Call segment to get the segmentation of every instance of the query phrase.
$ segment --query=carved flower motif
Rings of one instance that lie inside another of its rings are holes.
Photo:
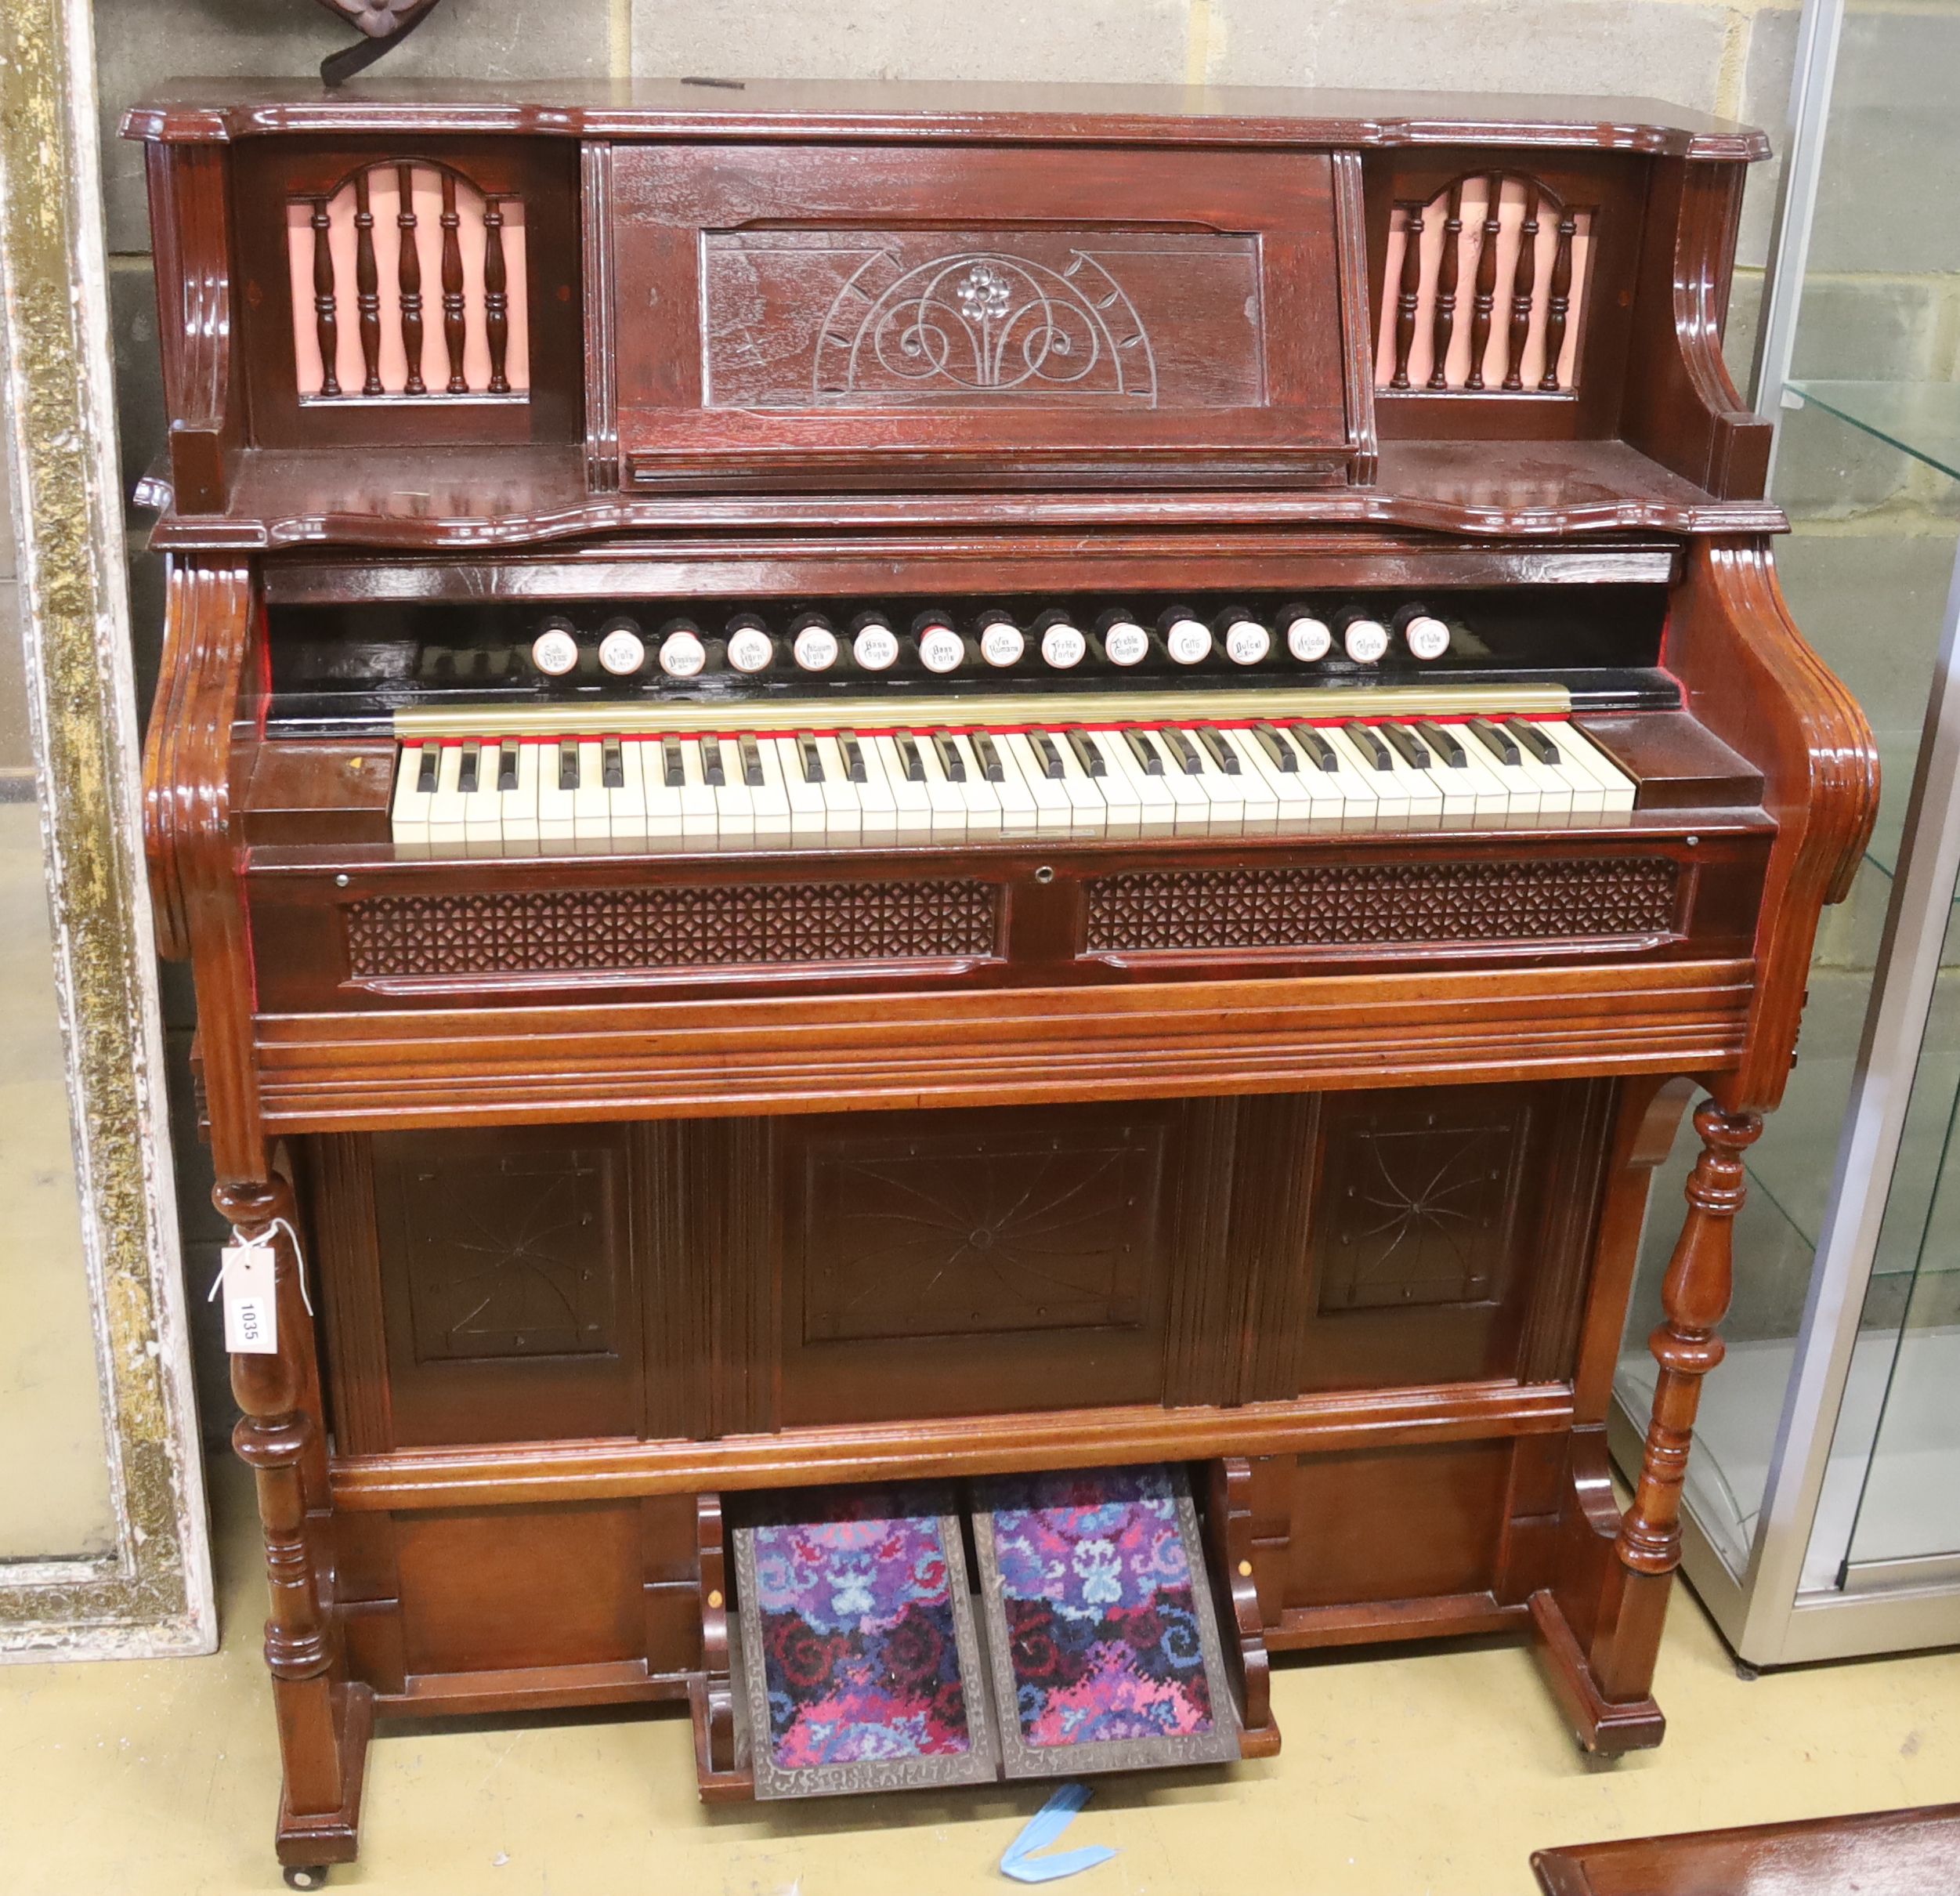
[[[975,262],[957,286],[955,292],[964,314],[971,321],[983,322],[998,320],[1007,313],[1011,298],[1011,286],[1006,277],[993,266]]]

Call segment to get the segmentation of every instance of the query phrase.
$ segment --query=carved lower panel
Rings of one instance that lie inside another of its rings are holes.
[[[1387,1106],[1337,1126],[1327,1137],[1322,1184],[1325,1226],[1319,1306],[1322,1312],[1483,1301],[1492,1295],[1506,1251],[1529,1114],[1521,1097],[1494,1113],[1474,1095],[1457,1095],[1452,1109],[1437,1110],[1419,1102]]]
[[[1679,865],[1665,858],[1363,865],[1133,873],[1093,881],[1086,885],[1086,952],[1226,950],[1517,940],[1640,938],[1672,932],[1677,924]]]
[[[855,1131],[812,1141],[806,1152],[809,1223],[803,1328],[808,1341],[1135,1325],[1141,1316],[1144,1271],[1156,1225],[1166,1130],[1160,1120],[1130,1125],[1056,1116],[1046,1124],[941,1132],[914,1130],[889,1138]]]
[[[996,951],[999,891],[980,881],[947,880],[916,882],[729,885],[378,898],[353,905],[345,912],[349,964],[355,979],[620,972],[674,968],[797,964],[985,957]]]

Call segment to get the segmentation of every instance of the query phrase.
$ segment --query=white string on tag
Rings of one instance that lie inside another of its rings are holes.
[[[297,1231],[290,1221],[282,1216],[273,1219],[268,1228],[269,1233],[284,1229],[291,1243],[295,1256],[298,1286],[304,1307],[309,1315],[315,1314],[308,1290],[305,1256]],[[221,1249],[219,1268],[207,1294],[207,1303],[215,1301],[236,1257],[245,1251],[258,1250],[266,1243],[264,1239],[250,1241],[236,1238]]]

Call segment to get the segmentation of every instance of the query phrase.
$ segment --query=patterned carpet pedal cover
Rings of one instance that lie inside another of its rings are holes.
[[[763,1503],[765,1513],[734,1530],[743,1686],[756,1796],[764,1800],[997,1781],[1000,1767],[984,1686],[960,1524],[953,1490],[939,1484],[778,1494]]]
[[[975,1485],[975,1544],[1005,1775],[1014,1778],[1222,1762],[1240,1756],[1239,1719],[1224,1659],[1194,1503],[1181,1468],[1148,1466],[1000,1477]]]

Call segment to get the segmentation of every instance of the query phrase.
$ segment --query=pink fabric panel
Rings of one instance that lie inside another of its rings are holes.
[[[1455,320],[1445,367],[1445,386],[1456,390],[1466,385],[1470,369],[1472,315],[1488,197],[1488,178],[1466,179],[1461,199]],[[1499,389],[1509,370],[1511,285],[1528,205],[1528,188],[1522,181],[1506,179],[1500,189],[1495,293],[1482,368],[1487,389]],[[1449,202],[1447,191],[1424,210],[1416,334],[1407,368],[1411,387],[1420,391],[1433,370],[1432,324],[1437,295]],[[1533,255],[1535,264],[1531,315],[1521,363],[1524,389],[1535,390],[1544,372],[1552,271],[1558,244],[1558,215],[1549,204],[1542,208]],[[1387,388],[1394,370],[1397,305],[1407,243],[1405,214],[1398,208],[1392,213],[1383,287],[1376,366],[1377,387]],[[1574,384],[1588,279],[1590,213],[1577,213],[1567,321],[1557,372],[1561,389],[1569,391]]]
[[[382,329],[378,369],[385,393],[400,394],[407,384],[398,283],[400,246],[399,173],[389,164],[368,174]],[[421,269],[423,329],[421,371],[430,398],[446,393],[450,373],[443,325],[441,174],[418,165],[412,171],[416,251]],[[329,204],[329,246],[334,262],[337,334],[335,365],[342,396],[360,395],[366,375],[359,331],[355,186],[350,181]],[[487,390],[491,370],[483,294],[486,243],[482,195],[459,182],[457,196],[465,317],[465,378],[472,392]],[[287,208],[297,379],[302,396],[317,396],[322,380],[313,290],[313,206],[295,200]],[[524,206],[507,200],[501,207],[508,317],[506,375],[514,392],[529,388]]]

